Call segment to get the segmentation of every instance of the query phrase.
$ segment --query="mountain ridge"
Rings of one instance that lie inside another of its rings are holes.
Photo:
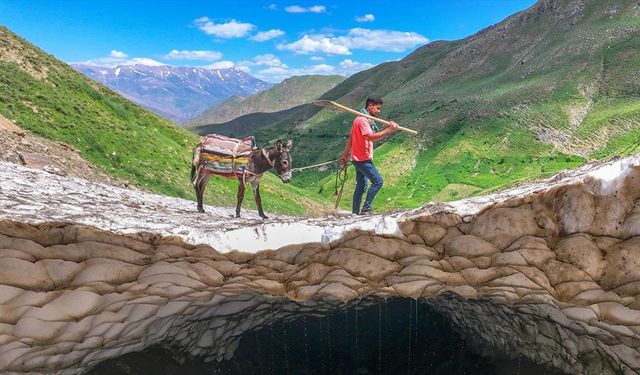
[[[288,78],[276,85],[258,93],[247,97],[234,96],[212,107],[191,120],[186,124],[186,128],[192,128],[225,123],[242,116],[258,112],[271,113],[288,110],[299,105],[307,104],[338,84],[347,77],[337,75],[308,75],[304,76],[296,76]]]
[[[255,94],[272,86],[272,84],[258,79],[238,69],[212,69],[197,67],[179,67],[168,65],[151,66],[147,65],[120,65],[112,68],[78,64],[71,64],[73,68],[90,78],[107,86],[132,101],[158,114],[179,124],[184,123],[213,105],[235,95],[250,95]]]

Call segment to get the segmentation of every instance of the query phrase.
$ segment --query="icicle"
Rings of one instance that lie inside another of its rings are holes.
[[[270,375],[271,374],[274,373],[274,361],[275,363],[274,354],[274,338],[273,327],[274,317],[273,300],[270,299],[270,321],[269,328],[270,344],[270,348],[269,353],[270,351],[268,371]]]
[[[382,373],[382,331],[382,304],[378,303],[378,318],[379,323],[378,336],[378,368],[378,373]]]
[[[310,366],[310,362],[308,346],[309,336],[308,338],[307,324],[308,324],[307,320],[306,309],[303,315],[304,325],[303,323],[304,340],[305,362],[305,373],[308,373],[309,371]],[[303,306],[307,303],[305,302],[307,301],[303,302]]]
[[[287,331],[286,322],[283,320],[281,320],[281,326],[283,333],[283,343],[284,361],[285,373],[290,373],[289,368],[289,351],[287,337]]]
[[[413,330],[412,325],[413,307],[413,303],[412,299],[409,299],[410,304],[409,329],[409,344],[408,355],[407,370],[407,374],[410,374],[411,366],[411,360],[412,340]]]
[[[359,298],[355,303],[355,342],[356,362],[356,368],[359,368],[359,347],[358,338],[359,334],[358,325],[358,310]]]
[[[331,334],[331,329],[330,320],[329,309],[326,310],[327,326],[327,342],[328,350],[329,364],[330,374],[334,373],[333,372],[333,360],[332,355]]]

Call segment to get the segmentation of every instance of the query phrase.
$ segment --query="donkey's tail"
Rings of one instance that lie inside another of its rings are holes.
[[[197,180],[199,176],[198,175],[198,169],[200,150],[199,144],[194,150],[192,155],[191,168],[191,183],[195,186]]]
[[[191,171],[191,183],[193,184],[195,180],[196,172],[196,168],[193,164],[192,162]]]

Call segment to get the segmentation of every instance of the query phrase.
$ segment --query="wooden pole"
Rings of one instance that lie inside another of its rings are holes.
[[[313,104],[326,107],[332,107],[343,111],[349,113],[351,113],[357,116],[362,116],[369,119],[382,123],[389,126],[390,122],[382,119],[380,119],[370,115],[361,113],[361,112],[355,110],[332,101],[326,100],[314,100]],[[399,125],[397,129],[413,135],[417,135],[417,131],[400,126]]]

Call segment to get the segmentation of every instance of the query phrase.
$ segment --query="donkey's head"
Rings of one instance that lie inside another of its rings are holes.
[[[285,146],[279,139],[276,144],[275,156],[273,165],[278,175],[284,183],[290,182],[292,177],[292,160],[289,152],[292,146],[292,141],[293,140],[289,139]]]

